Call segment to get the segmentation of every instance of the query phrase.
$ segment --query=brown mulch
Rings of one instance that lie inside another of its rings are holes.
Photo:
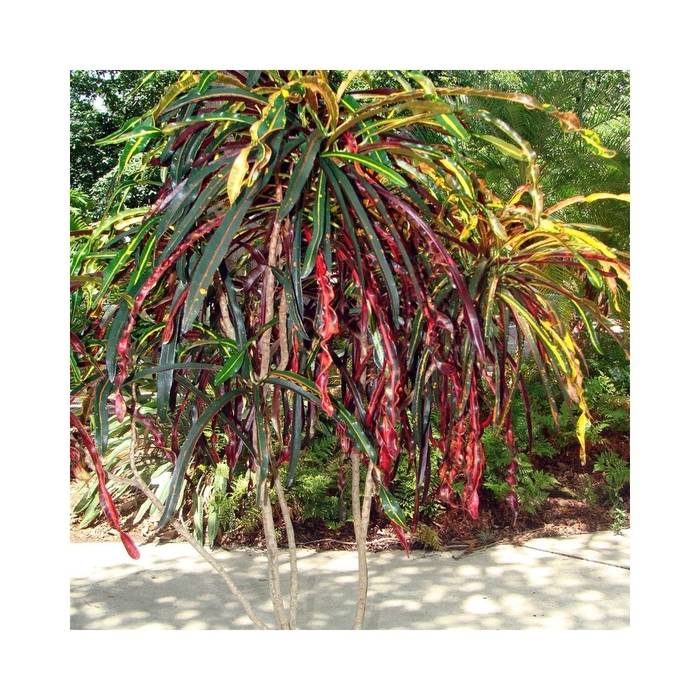
[[[595,486],[602,486],[605,478],[599,473],[591,473],[591,466],[580,466],[577,451],[572,450],[571,454],[559,455],[555,463],[546,463],[546,467],[560,482],[536,516],[520,511],[515,523],[512,513],[505,503],[496,501],[490,492],[482,490],[479,519],[475,521],[463,511],[449,510],[424,523],[439,539],[442,548],[476,549],[496,544],[509,543],[518,545],[537,537],[567,536],[610,529],[614,519],[609,504],[601,503],[594,506],[583,500],[583,484],[587,476]],[[313,548],[319,550],[354,549],[354,533],[352,524],[348,523],[339,528],[330,529],[321,519],[295,523],[295,535],[297,546]],[[80,496],[80,483],[73,481],[71,487],[70,542],[93,542],[118,541],[117,533],[101,517],[90,527],[79,529],[80,517],[72,512]],[[141,501],[132,496],[117,503],[124,529],[139,544],[149,541],[164,542],[178,538],[174,530],[167,530],[154,536],[145,519],[135,526],[133,520]],[[386,516],[373,506],[373,513],[368,536],[368,550],[373,551],[402,548]],[[264,547],[264,538],[260,530],[249,533],[233,532],[224,534],[219,543],[224,549],[236,546]],[[622,526],[629,527],[629,492],[623,494],[627,518]],[[426,546],[415,537],[411,548],[420,549]],[[544,468],[545,461],[533,459],[535,467]]]

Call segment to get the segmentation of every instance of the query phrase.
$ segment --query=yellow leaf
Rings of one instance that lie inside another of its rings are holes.
[[[253,146],[247,146],[241,150],[231,167],[227,183],[227,191],[229,199],[231,205],[233,205],[242,188],[249,169],[248,160],[248,156]]]
[[[580,444],[580,455],[581,463],[585,465],[586,459],[586,454],[585,435],[590,423],[588,419],[587,408],[584,401],[582,399],[581,404],[582,412],[578,419],[577,423],[576,434]]]

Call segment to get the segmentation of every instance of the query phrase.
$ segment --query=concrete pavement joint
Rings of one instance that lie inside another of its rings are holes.
[[[522,545],[523,548],[544,552],[559,556],[562,556],[589,562],[623,569],[630,570],[630,567],[624,565],[611,563],[579,556],[550,550],[526,545]]]

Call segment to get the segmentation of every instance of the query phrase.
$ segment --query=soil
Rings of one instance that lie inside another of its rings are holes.
[[[629,527],[629,488],[622,493],[622,514],[616,514],[610,504],[600,497],[597,504],[585,499],[587,479],[599,494],[603,493],[605,482],[603,473],[591,472],[596,450],[592,450],[587,466],[580,465],[577,449],[572,449],[570,453],[561,455],[554,462],[532,458],[534,468],[544,468],[559,481],[535,516],[521,510],[514,523],[513,514],[505,502],[497,501],[488,490],[482,489],[479,518],[475,521],[464,511],[449,510],[424,523],[437,538],[413,537],[411,548],[458,548],[470,550],[506,543],[518,545],[537,537],[569,536],[609,529]],[[312,547],[318,551],[355,548],[352,523],[331,530],[321,519],[295,523],[296,546]],[[153,535],[153,524],[145,519],[135,526],[133,520],[144,498],[131,496],[116,503],[124,530],[129,533],[137,544],[175,540],[178,535],[171,529]],[[118,541],[118,534],[100,516],[91,527],[78,528],[81,518],[72,511],[81,496],[81,483],[74,480],[71,485],[70,542],[95,542]],[[374,506],[368,537],[368,550],[373,551],[402,548],[385,515]],[[235,546],[264,547],[264,538],[261,530],[247,533],[237,532],[224,533],[218,543],[227,550]],[[629,458],[626,438],[618,442],[617,436],[610,436],[604,449],[615,449],[625,460]],[[283,538],[280,546],[286,546]]]

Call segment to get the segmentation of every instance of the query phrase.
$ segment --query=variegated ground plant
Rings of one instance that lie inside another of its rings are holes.
[[[536,153],[507,123],[469,102],[472,96],[516,103],[547,114],[602,157],[612,155],[575,117],[529,96],[461,88],[437,88],[421,73],[390,73],[395,88],[376,88],[360,74],[317,71],[186,71],[150,113],[128,123],[107,142],[125,144],[120,173],[138,153],[144,168],[115,183],[109,209],[98,226],[73,239],[71,356],[74,398],[83,400],[83,409],[71,412],[73,462],[79,463],[87,450],[98,477],[102,508],[134,557],[138,550],[122,530],[107,484],[123,467],[102,468],[113,444],[127,435],[129,415],[144,445],[158,450],[169,467],[159,528],[180,517],[183,502],[191,503],[202,528],[202,493],[197,488],[197,465],[248,466],[255,478],[270,550],[276,547],[268,493],[275,488],[289,529],[283,490],[293,482],[305,440],[312,436],[319,416],[334,420],[352,467],[353,511],[366,593],[364,546],[371,498],[376,493],[401,542],[416,525],[419,503],[429,495],[431,451],[439,452],[439,499],[477,519],[484,458],[481,435],[488,424],[503,430],[515,456],[510,406],[517,391],[527,398],[522,372],[525,362],[534,362],[556,417],[558,388],[577,413],[582,460],[589,417],[582,385],[585,367],[576,329],[595,340],[615,322],[601,312],[601,297],[613,316],[629,282],[627,257],[598,241],[593,225],[576,223],[576,204],[603,198],[628,199],[626,195],[591,193],[550,204],[540,186]],[[523,183],[502,202],[472,168],[486,148],[520,162]],[[413,517],[407,518],[390,492],[401,452],[406,452],[418,475]],[[119,207],[130,185],[159,173],[163,184],[153,205],[132,211]],[[294,613],[277,604],[275,610],[279,627],[294,626]],[[517,512],[515,458],[509,474],[511,508]],[[210,542],[217,532],[214,512],[208,520]],[[360,470],[365,470],[364,503],[360,499]],[[359,603],[355,626],[361,626],[365,602]]]

